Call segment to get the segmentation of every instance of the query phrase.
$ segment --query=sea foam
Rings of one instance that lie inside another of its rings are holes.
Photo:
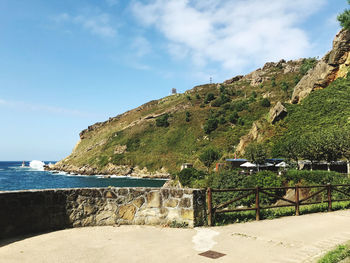
[[[30,168],[41,171],[44,171],[44,167],[45,163],[41,161],[37,160],[32,160],[29,164]]]

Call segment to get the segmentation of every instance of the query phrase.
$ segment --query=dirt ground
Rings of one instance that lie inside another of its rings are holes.
[[[10,240],[3,240],[0,249],[0,263],[25,262],[53,262],[104,262],[166,262],[254,262],[313,262],[324,253],[337,245],[350,240],[350,210],[336,212],[312,214],[296,217],[286,217],[278,219],[229,225],[221,227],[185,229],[180,229],[145,226],[115,226],[79,228],[63,230],[21,239],[16,241]],[[225,254],[222,258],[212,259],[204,257],[198,254],[208,250],[213,250]]]

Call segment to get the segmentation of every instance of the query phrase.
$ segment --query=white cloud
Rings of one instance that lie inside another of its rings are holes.
[[[27,111],[43,112],[61,115],[66,115],[76,117],[80,117],[87,118],[96,117],[96,115],[84,112],[77,110],[58,107],[45,105],[37,104],[33,104],[21,101],[11,101],[0,99],[0,106],[1,106],[18,110]]]
[[[154,28],[162,34],[168,42],[167,46],[170,54],[180,59],[190,56],[194,64],[200,68],[206,67],[207,62],[219,63],[224,69],[232,71],[241,71],[248,67],[260,65],[267,61],[275,61],[281,59],[294,59],[307,55],[312,46],[305,32],[300,28],[300,24],[309,16],[315,12],[327,1],[325,0],[239,0],[225,1],[203,0],[152,0],[147,2],[135,1],[131,5],[132,12],[145,28]]]
[[[113,37],[116,35],[116,31],[113,27],[110,22],[110,17],[109,15],[105,13],[94,15],[88,14],[90,15],[81,15],[73,16],[66,13],[62,13],[52,18],[57,23],[73,23],[81,26],[86,30],[95,35],[97,35],[103,37]]]

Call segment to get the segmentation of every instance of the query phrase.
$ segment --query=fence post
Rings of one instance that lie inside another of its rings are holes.
[[[327,184],[327,188],[328,204],[328,210],[329,212],[332,211],[332,188],[331,184]]]
[[[256,216],[256,220],[259,221],[260,219],[260,213],[259,198],[259,188],[257,185],[256,189],[255,200],[256,198],[255,202]]]
[[[299,208],[299,187],[297,184],[295,187],[295,204],[296,216],[299,216],[300,213]]]
[[[208,225],[211,226],[212,226],[213,221],[212,223],[212,193],[211,188],[208,188],[207,191],[207,200],[208,216]]]

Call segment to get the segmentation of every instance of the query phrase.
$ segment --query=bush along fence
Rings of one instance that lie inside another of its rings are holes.
[[[209,188],[207,190],[207,215],[208,225],[210,226],[214,225],[215,216],[219,214],[249,211],[255,211],[255,216],[256,220],[261,220],[261,210],[288,207],[294,207],[296,216],[300,215],[300,206],[328,203],[328,211],[332,211],[332,204],[335,202],[350,201],[350,184],[338,184],[334,185],[328,184],[326,185],[303,186],[287,187],[274,187],[264,188],[260,187],[252,188],[215,189]]]

